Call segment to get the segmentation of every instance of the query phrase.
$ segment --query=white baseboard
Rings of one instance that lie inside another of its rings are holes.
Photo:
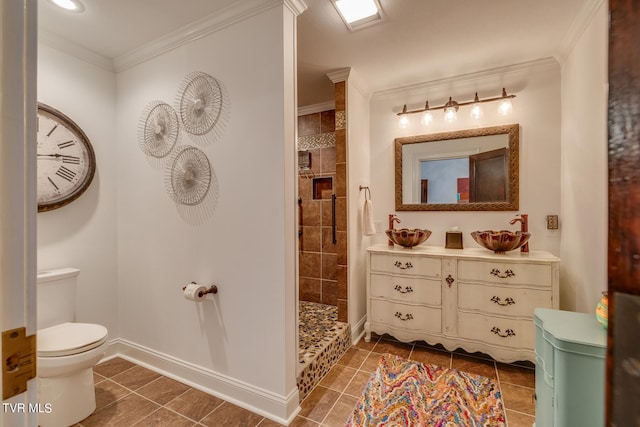
[[[282,424],[288,425],[296,416],[300,410],[299,403],[299,393],[297,388],[285,396],[279,395],[197,365],[189,363],[123,339],[115,339],[110,342],[104,361],[117,357],[125,359],[137,364],[229,402]]]
[[[354,345],[363,337],[364,333],[364,325],[366,321],[366,315],[365,315],[352,327],[351,331],[351,335],[352,345]]]

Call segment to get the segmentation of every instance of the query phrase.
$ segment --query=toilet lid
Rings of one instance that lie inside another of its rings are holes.
[[[79,323],[66,323],[46,328],[38,331],[37,336],[37,355],[44,357],[66,356],[81,353],[90,350],[99,346],[107,340],[108,332],[104,326],[95,324]]]

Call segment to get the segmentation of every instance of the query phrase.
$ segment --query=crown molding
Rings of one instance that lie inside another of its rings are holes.
[[[555,56],[559,63],[563,63],[571,53],[577,43],[593,20],[600,8],[605,4],[605,0],[586,0],[578,14],[569,27],[559,46]]]
[[[306,10],[306,4],[301,0],[252,0],[248,1],[239,1],[221,10],[194,22],[188,24],[153,41],[114,58],[115,71],[120,72],[167,52],[261,13],[275,7],[284,5],[295,14],[299,14]]]
[[[297,113],[299,117],[304,115],[317,113],[325,111],[334,110],[335,108],[335,101],[326,101],[328,102],[319,103],[306,106],[298,108]]]
[[[44,45],[68,54],[72,56],[111,72],[115,72],[114,62],[109,58],[84,47],[72,41],[54,34],[44,29],[38,29],[38,42]]]
[[[548,57],[537,60],[476,72],[426,82],[373,92],[372,97],[379,98],[401,94],[420,91],[431,90],[442,87],[448,88],[452,86],[470,82],[476,82],[493,79],[497,77],[504,77],[511,74],[516,74],[534,71],[550,70],[559,68],[559,63],[554,57]]]
[[[347,66],[347,68],[340,69],[326,74],[329,79],[335,84],[340,82],[345,81],[348,79],[351,72],[351,68]]]

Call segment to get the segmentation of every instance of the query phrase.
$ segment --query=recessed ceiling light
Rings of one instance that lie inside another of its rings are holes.
[[[48,0],[53,4],[68,11],[76,12],[80,12],[84,11],[84,7],[82,3],[78,0]]]
[[[355,30],[382,21],[383,17],[381,8],[378,0],[331,0],[346,25],[351,30]]]

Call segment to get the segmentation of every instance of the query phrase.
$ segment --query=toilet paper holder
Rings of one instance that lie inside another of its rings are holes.
[[[207,294],[217,294],[218,290],[217,286],[215,285],[211,285],[207,290],[203,292],[199,292],[198,295],[200,297]],[[183,286],[182,288],[183,292],[186,288],[186,286]],[[198,284],[194,281],[192,281],[191,284]]]

